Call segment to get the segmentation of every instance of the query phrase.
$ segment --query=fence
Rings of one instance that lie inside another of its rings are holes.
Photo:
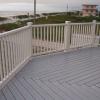
[[[5,81],[10,79],[20,68],[21,70],[21,67],[20,66],[26,62],[32,54],[32,35],[31,28],[27,26],[19,29],[18,29],[8,32],[4,33],[0,35],[0,79],[1,83],[0,83],[1,85],[4,81],[6,83]]]
[[[28,26],[14,30],[1,34],[0,35],[0,87],[5,84],[22,68],[21,66],[25,64],[29,59],[32,55],[39,55],[53,52],[62,51],[66,51],[71,48],[76,48],[88,46],[96,46],[100,44],[100,23],[97,23],[94,21],[90,23],[72,23],[68,21],[64,24],[56,24],[38,25],[31,25],[31,23],[28,23]],[[33,35],[33,39],[32,37]]]
[[[64,43],[64,24],[52,24],[54,25],[50,24],[52,25],[37,25],[33,26],[33,54],[37,54],[42,53],[51,52],[64,49],[63,45]]]
[[[33,33],[32,31],[33,37],[33,53],[34,55],[38,54],[51,52],[56,51],[66,50],[72,48],[76,48],[88,46],[98,45],[99,41],[100,29],[100,24],[95,22],[95,21],[88,23],[72,23],[68,21],[64,24],[57,24],[41,25],[35,25],[31,26],[33,27]]]

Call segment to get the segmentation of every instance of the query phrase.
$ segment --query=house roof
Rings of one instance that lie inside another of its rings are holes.
[[[99,5],[93,4],[83,4],[83,6],[97,6]]]

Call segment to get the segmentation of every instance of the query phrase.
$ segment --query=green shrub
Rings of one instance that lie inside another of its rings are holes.
[[[65,21],[69,21],[77,23],[78,22],[79,23],[88,22],[92,22],[94,20],[98,20],[96,21],[100,22],[100,17],[96,17],[90,16],[91,17],[86,17],[72,16],[73,15],[70,16],[65,13],[66,14],[63,13],[59,15],[51,16],[49,15],[47,20],[46,17],[44,17],[36,19],[36,23],[34,24],[52,24],[61,23],[65,23]],[[27,22],[34,22],[34,20],[29,20],[25,21],[17,21],[16,23],[12,23],[1,25],[0,26],[0,30],[4,30],[7,31],[21,27],[27,25]]]
[[[4,17],[0,17],[0,21],[3,21],[8,19]]]
[[[14,23],[8,23],[10,24],[6,24],[0,25],[0,30],[8,31],[11,30],[21,27],[21,25]]]
[[[30,16],[28,15],[18,15],[20,16],[15,16],[20,19],[27,18]]]

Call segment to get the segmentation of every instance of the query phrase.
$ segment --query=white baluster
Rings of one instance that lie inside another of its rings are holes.
[[[2,62],[3,64],[2,60],[2,56],[1,43],[2,41],[0,37],[0,81],[4,80],[3,79],[3,65]]]
[[[52,50],[52,44],[51,46],[52,40],[52,27],[50,25],[50,53]]]
[[[93,20],[92,25],[91,34],[92,32],[92,44],[90,45],[94,46],[95,44],[95,36],[96,24],[96,20]]]

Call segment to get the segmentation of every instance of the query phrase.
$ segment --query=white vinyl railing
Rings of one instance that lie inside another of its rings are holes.
[[[97,44],[98,46],[99,41],[99,37],[97,36],[100,36],[96,34],[96,30],[98,32],[100,32],[99,30],[100,28],[99,29],[100,24],[95,22],[95,21],[88,23],[72,23],[68,21],[67,20],[65,24],[54,24],[38,25],[34,25],[32,26],[33,32],[32,31],[33,39],[33,53],[34,55],[38,54],[40,55],[42,53],[46,53],[56,51],[67,50],[71,48],[76,48],[85,47],[90,46],[88,47],[95,45],[93,44]]]
[[[93,28],[92,23],[83,23],[79,24],[81,23],[74,24],[76,23],[71,23],[70,29],[71,27],[70,31],[71,29],[70,35],[71,33],[71,46],[72,48],[79,47],[87,46],[92,44],[94,36],[93,37],[94,32],[93,34],[92,29]]]
[[[17,72],[17,70],[21,69],[22,68],[18,68],[27,61],[25,60],[27,60],[31,57],[32,53],[32,30],[30,26],[27,26],[25,27],[11,31],[1,34],[0,35],[0,81],[1,81],[0,85],[7,80],[10,80],[8,79]]]
[[[71,45],[70,43],[70,48],[84,47],[87,46],[85,47],[90,46],[88,47],[99,45],[100,41],[100,23],[96,23],[95,19],[93,22],[89,23],[70,23],[70,34],[71,38],[70,36]]]
[[[31,21],[30,23],[29,21],[28,26],[14,30],[1,34],[0,35],[0,88],[5,82],[5,84],[22,68],[22,64],[23,66],[29,59],[32,55],[39,55],[53,52],[62,51],[67,51],[73,48],[87,47],[87,46],[91,47],[96,46],[100,44],[100,23],[96,23],[96,21],[94,21],[90,23],[72,23],[68,21],[65,22],[67,23],[61,24],[55,24],[37,25],[32,25]]]
[[[37,25],[33,26],[33,34],[32,32],[33,36],[33,54],[37,54],[51,52],[64,49],[63,45],[64,43],[64,24],[52,24],[54,25],[50,24],[52,25]]]

